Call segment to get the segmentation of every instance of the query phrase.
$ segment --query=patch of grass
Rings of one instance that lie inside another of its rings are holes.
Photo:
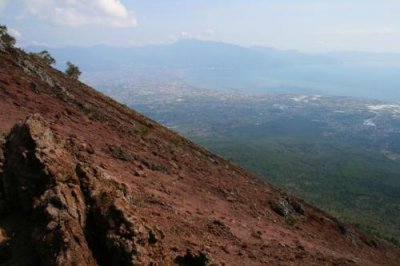
[[[182,143],[182,137],[178,136],[179,135],[175,135],[171,137],[170,140],[175,146],[177,146]]]
[[[290,214],[286,216],[286,220],[285,218],[287,224],[291,226],[294,226],[297,222],[295,218],[291,215]]]
[[[139,129],[140,134],[143,136],[147,136],[150,132],[150,128],[148,126],[141,124],[138,129]]]

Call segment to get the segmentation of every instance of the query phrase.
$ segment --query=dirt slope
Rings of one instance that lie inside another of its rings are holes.
[[[71,80],[33,57],[15,49],[0,49],[0,143],[3,147],[0,151],[0,265],[316,265],[400,265],[400,250],[387,243],[339,222],[324,212],[282,192],[237,166],[230,163],[181,137],[147,118],[108,98],[81,83]]]

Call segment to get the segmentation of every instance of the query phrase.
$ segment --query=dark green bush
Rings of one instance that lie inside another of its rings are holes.
[[[33,54],[46,64],[49,65],[55,64],[56,62],[56,61],[50,54],[47,50],[44,50],[38,53],[33,53]]]
[[[10,47],[12,47],[14,46],[16,42],[15,38],[8,34],[8,31],[6,26],[4,25],[0,25],[0,38],[3,43]]]
[[[78,79],[81,74],[81,72],[78,66],[75,65],[70,62],[67,62],[67,69],[65,71],[66,75],[75,80],[79,80]]]

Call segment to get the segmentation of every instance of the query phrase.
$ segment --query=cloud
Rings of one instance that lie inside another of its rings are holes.
[[[101,25],[115,27],[133,27],[137,25],[137,19],[132,11],[128,11],[122,3],[118,0],[47,0],[26,0],[26,6],[29,13],[30,14],[42,20],[55,25],[75,27],[85,25]]]
[[[179,41],[180,40],[189,39],[206,40],[211,41],[209,40],[214,40],[215,36],[215,32],[214,29],[207,29],[203,31],[198,33],[194,33],[183,31],[176,35],[174,34],[168,36],[169,40],[173,42]]]
[[[8,33],[12,36],[17,40],[21,40],[22,38],[22,34],[17,30],[13,28],[9,28],[11,29],[8,29]]]

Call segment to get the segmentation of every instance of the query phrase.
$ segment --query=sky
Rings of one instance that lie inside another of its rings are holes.
[[[385,52],[400,52],[400,0],[0,0],[0,24],[6,24],[21,46],[35,45],[58,46],[89,46],[103,44],[118,46],[126,46],[169,43],[184,39],[196,39],[220,41],[245,46],[259,45],[284,49],[294,49],[307,52],[322,52],[343,50]]]

